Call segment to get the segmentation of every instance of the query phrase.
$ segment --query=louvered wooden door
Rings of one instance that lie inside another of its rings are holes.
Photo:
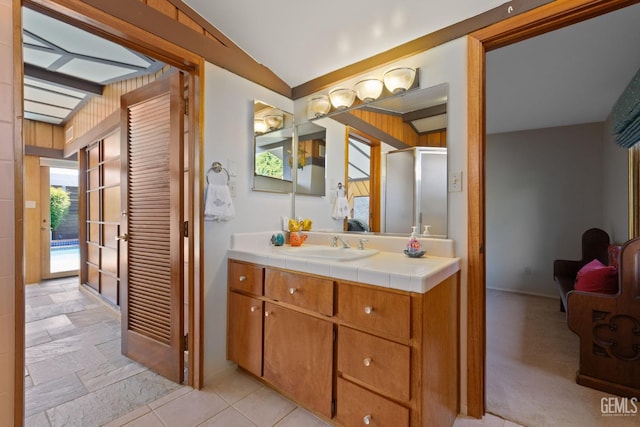
[[[183,381],[183,243],[182,239],[183,209],[183,78],[180,72],[122,96],[122,175],[123,189],[121,231],[121,254],[120,258],[122,295],[122,353],[179,384]]]

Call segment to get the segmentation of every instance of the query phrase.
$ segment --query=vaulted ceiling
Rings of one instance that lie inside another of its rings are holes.
[[[295,86],[494,8],[517,3],[500,0],[447,2],[443,1],[400,0],[390,3],[379,0],[351,1],[325,0],[319,5],[287,0],[275,0],[258,6],[251,0],[218,1],[184,0],[185,4],[191,7],[255,59],[272,70],[290,86]],[[640,4],[487,53],[487,120],[489,133],[599,121],[604,121],[614,102],[640,66],[636,45],[640,37]],[[162,65],[152,59],[25,8],[24,15],[25,118],[62,124],[78,106],[101,91],[102,85],[159,69]]]

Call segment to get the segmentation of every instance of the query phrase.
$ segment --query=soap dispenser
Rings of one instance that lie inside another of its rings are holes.
[[[419,257],[423,256],[425,252],[421,249],[421,245],[419,241],[416,236],[416,226],[412,226],[412,231],[408,242],[407,247],[404,252],[407,256],[412,257]]]

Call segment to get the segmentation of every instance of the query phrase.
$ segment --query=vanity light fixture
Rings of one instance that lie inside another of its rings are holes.
[[[338,88],[330,91],[329,94],[329,98],[333,107],[338,110],[342,110],[351,107],[351,106],[355,100],[355,93],[352,89],[342,88]]]
[[[265,133],[268,129],[267,125],[264,119],[262,118],[255,118],[254,121],[254,132],[257,136],[258,135]]]
[[[413,84],[416,74],[416,70],[408,67],[398,67],[390,70],[385,73],[383,78],[385,87],[393,94],[401,93],[407,91]]]
[[[266,114],[263,118],[265,125],[268,129],[270,131],[276,130],[281,128],[283,124],[284,119],[283,115],[271,114],[267,115]]]
[[[354,88],[357,96],[360,100],[366,103],[373,101],[379,98],[382,93],[384,86],[382,81],[378,79],[372,78],[362,80],[355,84]]]
[[[314,97],[309,100],[307,106],[308,111],[316,118],[325,115],[330,111],[331,107],[331,103],[327,95],[320,95],[315,97]]]

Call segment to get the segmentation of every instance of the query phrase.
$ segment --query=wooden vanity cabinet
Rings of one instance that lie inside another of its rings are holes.
[[[405,427],[452,427],[459,409],[459,273],[452,275],[425,293],[421,294],[344,281],[271,267],[264,267],[238,261],[229,260],[228,358],[303,406],[340,426],[349,427],[359,425]]]

